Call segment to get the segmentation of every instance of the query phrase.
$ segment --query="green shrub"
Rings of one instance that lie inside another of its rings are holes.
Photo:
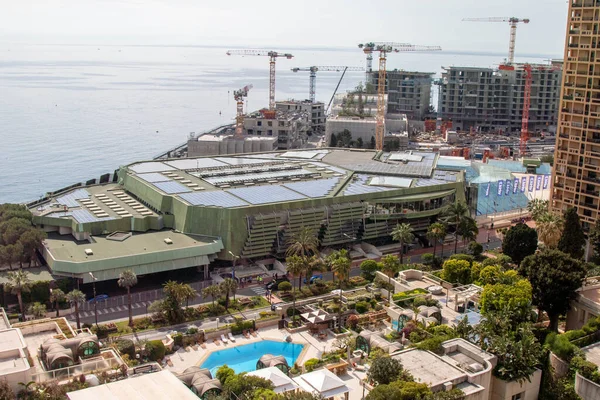
[[[352,301],[349,301],[347,304],[348,309],[355,309],[356,307],[356,302]]]
[[[392,296],[393,301],[403,301],[410,297],[414,297],[415,295],[422,294],[428,294],[428,291],[424,289],[420,288],[417,288],[412,290],[396,293]]]
[[[291,307],[287,309],[286,314],[288,317],[292,317],[294,315],[300,315],[300,312],[292,307]]]
[[[545,344],[555,355],[564,360],[568,362],[575,356],[578,351],[578,348],[568,340],[567,336],[563,334],[558,336],[556,333],[552,333],[547,336]]]
[[[194,327],[191,327],[187,329],[186,334],[188,335],[192,335],[198,333],[198,328]]]
[[[280,282],[277,286],[277,290],[285,292],[288,292],[292,290],[292,285],[290,282],[284,281],[285,282]]]
[[[115,342],[115,345],[120,354],[124,355],[128,355],[130,359],[134,359],[135,357],[135,347],[134,342],[128,339],[120,339]]]
[[[216,373],[216,378],[222,383],[220,384],[225,384],[226,380],[232,376],[236,375],[235,374],[234,370],[227,366],[227,364],[225,364],[218,368],[218,369]]]
[[[148,358],[152,361],[158,361],[164,358],[166,352],[166,348],[161,340],[154,340],[146,342],[145,350],[148,354]]]
[[[314,358],[307,360],[304,364],[304,366],[307,372],[311,372],[321,364],[321,360],[316,358]]]
[[[358,313],[362,314],[368,311],[370,307],[369,303],[362,301],[356,303],[356,308],[355,308]]]
[[[474,257],[472,255],[466,254],[454,254],[449,257],[450,260],[463,260],[469,262],[470,265],[472,265],[474,261]]]
[[[447,336],[441,335],[443,336],[434,336],[433,338],[429,338],[421,341],[422,342],[417,343],[416,348],[433,352],[437,354],[442,354],[443,352],[442,343],[447,340],[451,338]],[[412,336],[415,332],[411,333],[411,337]]]
[[[180,333],[171,336],[174,341],[174,344],[181,347],[182,345],[183,347],[183,335]]]
[[[423,305],[427,305],[427,299],[423,296],[419,296],[414,299],[413,304],[414,307],[418,307]]]
[[[235,323],[231,325],[230,330],[231,328],[231,333],[235,335],[240,334],[245,330],[253,329],[254,325],[254,324],[252,320],[246,320],[236,319]]]

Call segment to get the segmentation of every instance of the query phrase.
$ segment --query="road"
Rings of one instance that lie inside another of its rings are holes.
[[[115,302],[119,305],[104,304],[102,302],[98,304],[98,322],[101,323],[118,321],[127,319],[129,315],[126,301]],[[156,299],[155,291],[150,291],[147,296],[143,293],[136,297],[142,299],[147,298],[150,300],[140,301],[134,301],[132,307],[133,317],[138,317],[148,315],[147,307]],[[238,296],[261,296],[265,294],[264,285],[255,285],[255,286],[240,288],[237,293]],[[80,319],[81,323],[95,324],[95,319],[93,306],[87,305],[80,310]],[[419,263],[423,254],[432,252],[432,248],[425,248],[412,251],[404,258],[410,257],[410,263]],[[62,311],[61,315],[74,322],[76,319],[72,308],[69,312]],[[199,296],[189,302],[189,305],[197,305],[208,302],[200,296]],[[495,238],[489,243],[489,248],[493,249],[501,247],[501,242]],[[453,245],[448,244],[444,248],[444,256],[450,256],[453,252]],[[349,272],[351,277],[360,275],[360,269],[356,267]],[[326,272],[322,274],[324,280],[333,280],[332,272]],[[215,328],[218,322],[214,321],[206,321],[207,325],[213,323]],[[255,314],[261,310],[253,310],[251,314]],[[200,291],[201,284],[196,290]],[[459,242],[459,248],[463,247]],[[170,328],[167,331],[174,329]]]

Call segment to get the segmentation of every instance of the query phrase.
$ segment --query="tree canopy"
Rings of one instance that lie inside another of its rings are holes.
[[[535,229],[531,228],[525,224],[519,223],[512,227],[511,227],[505,235],[502,244],[502,249],[503,253],[511,257],[514,262],[518,265],[526,257],[535,253],[538,243],[538,235]]]
[[[445,261],[443,265],[442,276],[441,274],[442,279],[452,283],[468,284],[471,283],[471,265],[468,261],[464,260],[454,259],[450,259]]]
[[[493,312],[504,311],[509,314],[512,321],[516,323],[529,321],[531,319],[532,287],[530,283],[525,279],[521,279],[516,282],[509,284],[499,283],[486,285],[481,296],[481,310],[484,315]]]
[[[362,277],[369,281],[373,281],[376,275],[375,274],[376,271],[381,270],[381,265],[377,262],[373,260],[365,260],[360,264],[361,274]]]
[[[401,375],[403,369],[401,363],[397,360],[388,356],[382,356],[374,359],[367,373],[368,378],[380,385],[388,384],[398,379]]]
[[[0,265],[6,264],[12,269],[13,264],[18,262],[21,267],[23,262],[29,262],[29,265],[37,263],[36,249],[40,248],[43,242],[47,237],[46,233],[31,224],[32,216],[25,206],[14,204],[0,204]]]
[[[519,269],[519,273],[526,277],[531,283],[533,290],[533,302],[541,310],[546,312],[550,320],[550,328],[555,331],[558,329],[558,318],[569,310],[570,302],[576,298],[576,290],[580,288],[586,275],[586,268],[581,262],[558,250],[546,249],[524,259]]]
[[[585,235],[581,226],[579,217],[575,208],[569,208],[564,215],[564,221],[563,232],[558,244],[558,249],[576,259],[582,259],[584,254],[584,247],[586,242]]]

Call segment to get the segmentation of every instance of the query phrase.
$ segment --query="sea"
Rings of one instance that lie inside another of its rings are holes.
[[[34,201],[50,191],[98,177],[135,161],[148,160],[186,141],[192,131],[197,134],[234,121],[236,108],[232,92],[252,83],[247,102],[247,109],[251,111],[268,106],[269,64],[268,57],[227,55],[227,46],[66,45],[62,44],[50,45],[0,43],[0,203]],[[292,59],[279,58],[276,65],[276,100],[308,98],[309,72],[292,72],[290,68],[316,66],[365,66],[365,56],[357,47],[335,48],[306,48],[281,49],[294,55]],[[440,76],[443,67],[454,65],[494,67],[503,62],[505,54],[442,51],[429,53],[397,53],[389,55],[386,69],[401,69],[433,72]],[[341,72],[318,72],[315,97],[327,104],[340,80]],[[366,78],[363,72],[346,72],[337,92],[342,93],[355,87]],[[517,62],[546,62],[558,55],[532,55],[527,57],[517,58]],[[436,102],[437,94],[435,89],[432,101]],[[374,69],[378,66],[375,56]]]

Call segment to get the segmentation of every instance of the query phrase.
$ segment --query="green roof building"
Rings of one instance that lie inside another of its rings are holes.
[[[424,234],[432,220],[446,205],[465,198],[464,172],[437,169],[437,153],[415,152],[383,153],[372,150],[316,149],[276,152],[138,162],[120,168],[113,183],[74,187],[30,205],[36,223],[49,233],[43,255],[54,275],[74,277],[90,282],[89,271],[99,280],[117,279],[123,269],[133,269],[138,275],[198,266],[208,276],[210,264],[216,259],[232,261],[235,255],[241,257],[241,264],[249,264],[284,255],[290,236],[304,227],[313,228],[322,248],[354,245],[362,242],[375,243],[387,239],[398,222],[409,222],[417,234]]]

